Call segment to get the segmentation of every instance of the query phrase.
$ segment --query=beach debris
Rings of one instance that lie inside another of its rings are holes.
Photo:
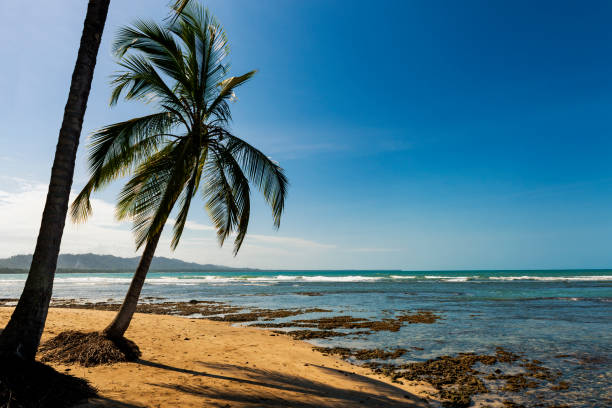
[[[59,408],[65,408],[73,406],[78,402],[90,398],[97,397],[97,393],[87,380],[58,372],[50,366],[35,361],[31,362],[26,362],[15,357],[3,357],[0,369],[0,407],[31,408],[38,407]]]
[[[41,361],[46,362],[52,362],[64,364],[77,364],[87,367],[117,363],[118,362],[135,361],[140,357],[141,353],[137,345],[129,339],[124,338],[116,339],[112,339],[98,332],[65,331],[61,333],[44,343],[39,350],[41,354]]]

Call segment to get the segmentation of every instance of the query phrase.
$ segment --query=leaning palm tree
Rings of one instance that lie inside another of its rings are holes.
[[[53,282],[69,201],[77,149],[98,51],[109,5],[110,0],[90,0],[88,6],[75,67],[73,73],[53,163],[48,191],[32,261],[23,292],[9,322],[0,335],[0,359],[16,357],[25,361],[33,361],[36,354],[45,323],[52,292]]]
[[[159,108],[158,112],[105,127],[92,135],[89,158],[91,177],[72,205],[71,214],[75,221],[84,221],[91,214],[90,195],[126,173],[132,175],[119,194],[116,213],[118,219],[132,219],[137,248],[144,246],[143,253],[124,301],[115,319],[103,332],[107,338],[122,338],[134,314],[143,284],[165,224],[176,209],[171,247],[176,249],[184,229],[192,200],[200,190],[207,211],[216,229],[220,246],[230,235],[235,234],[234,254],[238,253],[246,235],[250,216],[250,182],[257,187],[272,210],[275,227],[279,227],[287,189],[287,180],[280,166],[248,143],[232,134],[228,128],[231,117],[229,102],[235,98],[234,90],[252,78],[254,71],[239,76],[227,77],[229,50],[226,37],[220,24],[201,6],[191,4],[177,18],[161,26],[153,22],[140,21],[119,31],[113,47],[122,69],[114,78],[111,105],[115,105],[122,95],[125,99],[152,102]]]

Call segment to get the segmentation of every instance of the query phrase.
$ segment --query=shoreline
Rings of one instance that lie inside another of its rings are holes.
[[[350,373],[371,379],[375,378],[392,387],[402,386],[409,397],[398,406],[421,406],[414,403],[423,397],[432,404],[424,406],[508,408],[524,408],[525,397],[534,391],[556,392],[568,389],[572,384],[561,377],[561,371],[555,370],[519,351],[517,355],[502,344],[483,354],[465,350],[428,359],[407,360],[403,358],[424,349],[405,342],[396,347],[370,348],[349,347],[352,341],[381,332],[397,332],[405,325],[427,325],[446,320],[445,314],[429,310],[400,310],[379,320],[356,317],[344,314],[329,316],[330,310],[319,308],[299,308],[271,309],[234,305],[226,302],[193,300],[184,302],[169,301],[163,297],[145,296],[139,305],[132,325],[125,336],[142,346],[142,339],[131,334],[136,320],[141,321],[141,334],[148,335],[152,328],[157,329],[155,321],[170,319],[168,330],[157,336],[172,336],[160,347],[172,349],[178,342],[201,338],[201,333],[190,331],[196,327],[205,331],[213,327],[226,327],[220,336],[254,337],[251,346],[256,347],[269,344],[260,337],[281,339],[269,347],[289,355],[293,354],[293,347],[300,345],[308,350],[308,357],[302,358],[303,367],[332,367],[346,376]],[[113,318],[120,305],[115,299],[93,303],[82,299],[52,299],[50,315],[82,316],[80,323],[73,323],[58,330],[56,322],[48,322],[41,344],[64,330],[97,331],[105,327]],[[568,408],[570,405],[549,402],[545,393],[537,397],[539,407],[554,408]],[[387,401],[368,404],[370,396],[359,401],[360,406],[396,406],[398,402],[392,398]],[[11,310],[17,299],[0,298],[0,311]],[[177,371],[200,376],[204,374],[192,366]],[[266,403],[250,401],[250,404],[229,406],[276,406],[271,402]],[[314,363],[311,359],[314,354],[333,359]],[[301,381],[302,372],[293,370],[294,381]],[[247,373],[246,367],[240,367],[239,360],[231,367]],[[322,400],[318,406],[345,406],[338,402],[328,405]],[[53,367],[67,368],[73,373],[71,366],[51,363]],[[293,400],[289,406],[310,406]],[[181,360],[172,368],[181,367],[189,362]],[[184,352],[190,360],[195,356],[192,350]],[[158,350],[157,355],[168,357],[168,351]],[[306,292],[305,296],[321,296],[319,292]],[[185,330],[185,325],[190,326],[182,338],[177,332]],[[143,356],[140,365],[151,363]],[[240,360],[252,360],[246,353]],[[269,350],[265,347],[260,352],[263,356]],[[333,340],[322,344],[317,339]],[[259,363],[260,368],[267,365],[265,360]],[[282,369],[277,374],[283,377],[286,373]],[[0,312],[0,328],[4,324]],[[564,354],[555,358],[572,357]],[[338,362],[345,367],[339,369]]]
[[[350,407],[354,406],[427,407],[438,405],[430,396],[437,391],[430,385],[420,381],[397,383],[385,376],[374,374],[371,370],[316,351],[313,345],[262,329],[233,326],[229,323],[167,315],[137,313],[125,336],[138,344],[142,352],[141,360],[135,362],[87,368],[73,365],[49,364],[57,370],[89,380],[100,392],[101,399],[82,404],[78,407],[129,406],[163,407],[168,406],[195,407],[209,406],[216,407],[290,406],[313,407]],[[50,311],[42,342],[66,330],[96,331],[103,328],[115,316],[112,311],[52,307]],[[13,307],[0,307],[0,326],[5,326]]]

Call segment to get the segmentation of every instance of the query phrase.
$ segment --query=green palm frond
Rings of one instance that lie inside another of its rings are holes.
[[[74,222],[84,222],[91,213],[90,197],[92,193],[118,178],[126,174],[135,164],[149,156],[155,151],[168,135],[167,133],[175,123],[175,119],[170,112],[160,112],[111,125],[101,129],[92,135],[89,147],[89,161],[90,177],[88,182],[73,202],[71,208],[71,216]]]
[[[288,181],[281,166],[263,153],[243,140],[233,135],[226,131],[222,130],[221,132],[227,140],[226,147],[241,165],[246,172],[249,179],[257,187],[272,210],[275,228],[279,228],[288,188]]]
[[[275,227],[279,227],[287,192],[287,179],[282,168],[257,149],[229,132],[227,126],[231,120],[230,101],[234,100],[236,89],[251,79],[256,71],[228,78],[228,41],[221,25],[206,9],[192,1],[181,0],[174,2],[175,18],[162,24],[141,20],[119,30],[112,47],[121,70],[112,78],[111,106],[121,99],[146,102],[157,106],[159,112],[108,126],[94,133],[89,148],[90,179],[72,204],[72,219],[83,220],[91,213],[90,196],[121,176],[130,176],[118,196],[116,215],[118,219],[131,219],[137,247],[157,237],[173,211],[177,211],[171,246],[175,250],[184,231],[192,201],[199,189],[205,203],[206,209],[215,228],[221,246],[229,236],[235,235],[234,254],[238,254],[247,233],[250,216],[250,183],[254,184],[272,210]]]
[[[236,233],[236,237],[234,243],[234,254],[237,254],[242,245],[247,233],[250,216],[250,189],[249,182],[242,169],[236,159],[227,148],[215,149],[219,166],[224,167],[226,177],[232,189],[233,198],[238,214],[237,221],[233,229]]]
[[[241,76],[228,78],[217,84],[219,89],[218,94],[208,107],[207,110],[209,114],[215,118],[215,124],[227,124],[231,119],[231,113],[227,101],[235,97],[235,89],[246,82],[253,77],[256,71],[251,71]]]
[[[172,6],[177,15],[181,13],[186,6],[190,3],[190,0],[177,0],[173,3],[175,4]]]
[[[170,157],[173,147],[168,145],[143,162],[137,167],[132,176],[120,191],[116,208],[116,219],[121,220],[128,219],[134,217],[138,214],[149,213],[155,210],[158,205],[159,199],[163,193],[170,179],[172,169],[174,164]]]
[[[140,51],[157,67],[165,74],[185,86],[183,73],[184,71],[184,63],[182,51],[180,45],[168,31],[154,22],[140,20],[135,22],[133,27],[124,27],[120,29],[113,45],[113,51],[117,57],[121,58],[129,51]]]
[[[191,175],[185,189],[183,191],[179,200],[180,209],[173,229],[173,237],[171,243],[171,247],[174,251],[178,244],[186,223],[191,201],[196,193],[199,186],[199,182],[202,168],[199,163],[195,163],[192,170]]]
[[[217,237],[220,245],[222,246],[226,238],[231,234],[234,229],[238,219],[238,209],[234,200],[233,192],[225,173],[225,170],[218,160],[211,160],[205,167],[204,179],[202,189],[202,194],[206,204],[206,209],[213,224],[217,231]]]

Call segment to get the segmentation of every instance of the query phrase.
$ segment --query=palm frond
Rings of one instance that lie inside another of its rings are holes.
[[[227,78],[229,47],[223,28],[205,8],[187,0],[172,0],[175,17],[161,25],[147,21],[137,21],[131,26],[120,29],[113,45],[121,69],[112,80],[111,106],[120,99],[153,102],[162,112],[108,126],[93,134],[89,157],[90,179],[72,204],[72,217],[83,221],[91,212],[90,195],[122,175],[131,175],[118,196],[116,215],[119,219],[131,218],[137,247],[158,237],[175,207],[179,205],[171,243],[172,250],[176,248],[184,231],[193,197],[200,189],[221,246],[230,235],[235,234],[234,255],[240,250],[248,230],[250,215],[250,183],[255,184],[272,210],[275,227],[279,227],[287,192],[288,181],[282,168],[258,150],[229,132],[227,126],[231,120],[230,102],[235,98],[235,90],[253,77],[255,71]]]
[[[223,167],[229,184],[232,189],[233,200],[236,206],[237,214],[237,221],[233,229],[237,233],[234,242],[234,255],[236,255],[241,247],[247,233],[250,216],[250,189],[249,182],[238,162],[227,148],[218,145],[214,147],[215,153],[215,158],[218,167]]]
[[[89,156],[90,179],[72,203],[71,208],[71,217],[74,222],[84,222],[92,212],[90,197],[93,192],[100,189],[116,179],[125,175],[131,168],[154,152],[163,142],[175,121],[172,114],[167,112],[161,112],[107,126],[94,133],[91,138]]]
[[[217,237],[221,247],[224,243],[225,239],[232,233],[239,218],[239,211],[234,200],[233,190],[226,176],[224,167],[218,159],[209,161],[205,167],[205,177],[203,181],[202,192],[203,197],[206,203],[206,209],[212,222],[217,231]]]
[[[275,228],[279,228],[288,188],[288,181],[281,167],[260,151],[243,140],[235,136],[224,130],[221,131],[227,140],[226,147],[237,160],[246,172],[249,179],[260,191],[268,204],[272,210]]]
[[[141,55],[125,55],[119,64],[125,71],[117,73],[111,82],[114,88],[111,94],[111,99],[110,104],[115,105],[123,93],[126,100],[142,100],[148,103],[154,101],[173,108],[185,125],[189,126],[188,116],[192,114],[188,105],[178,97],[172,89],[162,78],[147,58]]]
[[[161,194],[156,196],[156,202],[150,217],[147,222],[134,228],[136,243],[138,247],[154,237],[159,232],[162,230],[173,208],[189,181],[189,176],[193,169],[198,164],[192,158],[191,153],[193,150],[191,145],[192,139],[184,139],[176,144],[168,156],[168,161],[172,163],[169,173],[168,179]]]
[[[166,146],[166,147],[150,157],[147,161],[143,162],[135,171],[134,174],[123,187],[119,194],[116,209],[116,217],[120,220],[134,217],[140,214],[149,214],[153,212],[158,205],[159,200],[166,188],[170,180],[172,169],[174,165],[171,154],[172,146]]]
[[[180,15],[187,5],[189,5],[190,1],[191,0],[176,0],[174,3],[174,5],[172,7],[177,15],[177,16]]]
[[[174,37],[164,28],[153,22],[138,20],[132,26],[120,28],[113,44],[113,51],[117,57],[122,58],[128,51],[140,51],[150,60],[152,64],[158,68],[165,74],[185,87],[184,78],[184,58],[180,44],[176,42]]]
[[[243,75],[228,78],[218,84],[219,90],[218,94],[208,107],[207,111],[210,115],[219,119],[220,124],[228,123],[231,119],[230,110],[227,101],[235,97],[234,90],[241,85],[242,85],[252,78],[257,71],[253,70]]]
[[[206,147],[201,150],[193,165],[190,177],[185,189],[181,195],[180,200],[180,208],[173,229],[173,237],[171,243],[171,247],[173,250],[177,247],[186,224],[188,214],[192,199],[195,195],[199,187],[204,167],[207,161],[208,155],[208,150]]]

